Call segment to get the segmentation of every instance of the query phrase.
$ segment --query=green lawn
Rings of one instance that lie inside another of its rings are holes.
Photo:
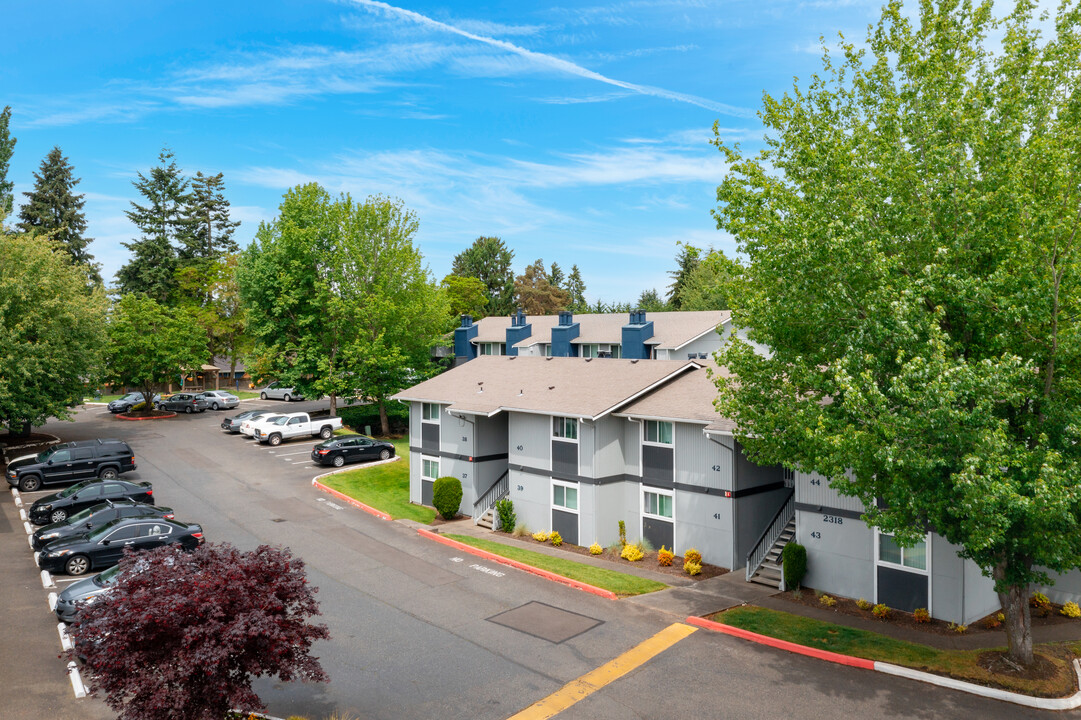
[[[621,596],[630,596],[648,593],[667,588],[665,584],[616,571],[585,564],[479,538],[455,534],[448,534],[445,536],[458,541],[510,559],[607,590]]]
[[[1029,681],[992,674],[978,665],[977,659],[982,650],[974,651],[945,650],[898,640],[876,633],[823,622],[797,615],[753,606],[745,606],[718,613],[710,618],[715,621],[806,646],[925,671],[1032,695],[1045,696],[1065,696],[1075,692],[1073,672],[1064,655],[1081,653],[1081,643],[1061,643],[1036,646],[1036,651],[1051,658],[1062,669],[1056,677],[1037,681]]]
[[[359,467],[355,470],[330,476],[321,480],[324,484],[365,504],[389,514],[395,519],[404,518],[427,524],[433,520],[436,514],[433,509],[409,503],[409,451],[408,438],[390,439],[400,460],[371,467]]]

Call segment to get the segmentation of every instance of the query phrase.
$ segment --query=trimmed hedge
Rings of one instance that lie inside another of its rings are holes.
[[[374,434],[380,434],[381,428],[378,405],[373,404],[365,405],[338,405],[338,415],[343,419],[343,425],[347,426],[360,433],[364,432],[365,426],[370,426]],[[409,421],[409,405],[396,402],[388,402],[386,408],[392,434],[408,433]]]
[[[446,476],[436,479],[433,485],[433,505],[445,520],[451,520],[456,517],[463,497],[463,492],[460,480],[453,477]]]
[[[788,542],[782,552],[783,571],[785,588],[790,590],[799,588],[807,570],[807,552],[804,546],[795,542]]]

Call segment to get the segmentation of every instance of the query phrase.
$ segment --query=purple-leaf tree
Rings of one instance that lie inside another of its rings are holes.
[[[314,640],[330,639],[326,626],[309,623],[309,617],[320,614],[312,586],[307,583],[303,563],[287,550],[264,545],[245,553],[228,544],[208,544],[189,554],[172,545],[139,553],[125,552],[120,577],[111,591],[83,608],[70,632],[77,655],[85,660],[91,694],[99,696],[120,715],[118,720],[222,720],[230,710],[249,712],[266,708],[250,686],[252,677],[276,676],[283,681],[299,680],[325,682],[329,679],[310,650]]]

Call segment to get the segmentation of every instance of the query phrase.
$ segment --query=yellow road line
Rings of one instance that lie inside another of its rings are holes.
[[[568,683],[561,689],[512,716],[509,720],[546,720],[554,716],[607,685],[632,671],[694,632],[697,628],[681,623],[675,623],[645,641],[602,666]]]

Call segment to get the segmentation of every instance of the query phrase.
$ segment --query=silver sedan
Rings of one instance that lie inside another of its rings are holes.
[[[229,409],[238,407],[240,401],[238,397],[227,392],[218,390],[206,391],[199,395],[207,402],[209,408],[213,410],[224,409]]]

